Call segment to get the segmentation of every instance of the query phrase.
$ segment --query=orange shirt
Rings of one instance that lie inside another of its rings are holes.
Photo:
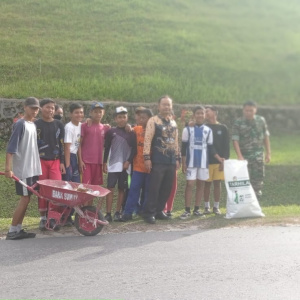
[[[144,173],[147,173],[147,171],[144,164],[144,159],[143,152],[144,146],[145,128],[144,128],[141,126],[137,126],[132,129],[134,130],[136,134],[137,146],[137,155],[134,157],[133,162],[133,170],[136,171]]]

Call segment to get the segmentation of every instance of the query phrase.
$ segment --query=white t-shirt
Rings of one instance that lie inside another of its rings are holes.
[[[64,143],[71,143],[70,149],[70,153],[77,154],[78,149],[80,144],[81,128],[81,124],[80,122],[78,126],[75,125],[71,122],[70,122],[65,125],[65,130]]]

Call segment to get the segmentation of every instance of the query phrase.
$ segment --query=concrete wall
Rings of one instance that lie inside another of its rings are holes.
[[[278,107],[270,107],[264,106],[258,108],[258,114],[262,115],[266,118],[271,134],[300,133],[300,106]],[[0,98],[0,138],[6,141],[10,135],[14,117],[16,117],[18,113],[23,111],[23,100],[15,99],[6,99]],[[103,119],[103,123],[109,123],[113,126],[113,121],[112,114],[116,106],[122,105],[128,108],[131,123],[134,123],[133,117],[134,115],[134,109],[138,106],[143,105],[152,108],[155,114],[157,105],[156,103],[151,104],[139,103],[129,103],[113,101],[109,101],[104,103],[106,108],[106,113]],[[241,115],[242,111],[240,106],[231,106],[219,105],[219,121],[227,125],[230,130],[234,121],[234,120]],[[63,106],[65,111],[66,121],[68,121],[68,107],[71,102],[78,102],[84,105],[86,118],[89,113],[89,108],[92,102],[93,101],[75,101],[57,100],[57,103]],[[174,103],[174,112],[178,119],[181,115],[183,110],[191,110],[194,105],[181,105]]]

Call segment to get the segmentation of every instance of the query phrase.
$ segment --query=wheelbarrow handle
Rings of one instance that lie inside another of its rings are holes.
[[[17,177],[18,176],[13,175],[12,178],[14,180],[19,183],[25,187],[31,192],[37,196],[41,198],[41,196],[35,189],[34,191],[34,187],[38,184],[35,184],[31,187],[29,186],[24,182]],[[4,172],[0,172],[0,175],[5,175],[5,173]]]

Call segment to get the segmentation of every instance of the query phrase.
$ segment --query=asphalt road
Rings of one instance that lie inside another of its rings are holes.
[[[0,299],[152,299],[300,299],[300,227],[259,227],[257,228],[235,228],[194,231],[156,232],[117,234],[100,235],[95,237],[54,237],[15,241],[0,240]]]

